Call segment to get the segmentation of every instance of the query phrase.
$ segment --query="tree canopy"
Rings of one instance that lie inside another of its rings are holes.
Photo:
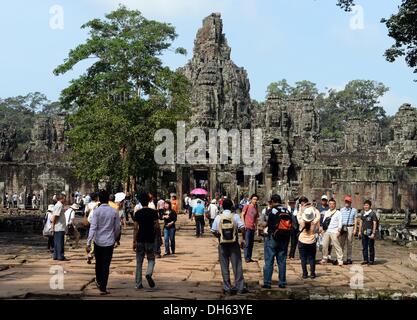
[[[61,102],[64,108],[73,112],[69,120],[72,129],[68,132],[72,160],[79,176],[97,182],[104,177],[108,177],[114,182],[130,182],[139,178],[150,178],[155,171],[153,155],[155,145],[153,137],[156,130],[163,128],[174,129],[177,120],[185,119],[189,106],[189,83],[185,77],[163,65],[161,55],[169,49],[181,54],[187,53],[182,48],[172,49],[172,43],[177,36],[174,27],[169,24],[146,19],[139,11],[130,10],[120,5],[118,9],[106,15],[105,19],[94,19],[81,26],[89,30],[89,37],[85,42],[69,52],[67,59],[53,71],[57,75],[64,74],[72,69],[77,63],[87,60],[93,62],[83,75],[71,81],[70,85],[61,93]]]

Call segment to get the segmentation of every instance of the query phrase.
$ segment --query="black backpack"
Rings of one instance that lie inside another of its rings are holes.
[[[274,208],[269,209],[268,216],[268,233],[273,235],[274,240],[279,240],[280,238],[290,236],[293,226],[292,214],[284,207],[279,206]]]

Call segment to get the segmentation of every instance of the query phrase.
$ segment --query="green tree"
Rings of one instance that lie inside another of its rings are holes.
[[[368,80],[353,80],[348,83],[343,90],[330,89],[326,97],[321,96],[316,103],[319,107],[321,126],[321,135],[325,138],[340,138],[343,134],[345,122],[350,118],[356,117],[362,119],[373,119],[386,126],[387,122],[386,114],[383,108],[380,104],[380,99],[389,89],[383,84],[379,82]]]
[[[56,102],[49,101],[45,95],[39,92],[33,92],[23,96],[19,96],[0,99],[0,126],[5,127],[11,127],[16,129],[16,141],[19,146],[26,145],[30,140],[32,127],[35,119],[38,113],[43,113],[54,105],[57,109]]]
[[[70,86],[62,91],[61,102],[64,108],[73,112],[68,121],[72,128],[69,132],[69,141],[72,152],[70,157],[75,166],[78,176],[97,182],[106,175],[115,183],[125,182],[128,189],[138,179],[145,179],[154,177],[156,165],[153,159],[155,144],[153,140],[154,133],[161,128],[174,129],[177,120],[184,119],[189,109],[189,84],[185,77],[163,65],[160,57],[167,50],[171,50],[172,41],[177,37],[174,27],[168,24],[146,19],[139,11],[131,11],[123,6],[107,15],[105,20],[93,19],[81,27],[89,29],[89,36],[86,42],[71,50],[67,59],[53,71],[56,75],[65,74],[81,61],[92,61],[92,64],[83,75],[71,81]],[[179,47],[175,52],[184,54],[185,50]]]
[[[385,57],[389,62],[393,62],[399,58],[405,56],[405,61],[410,68],[414,68],[414,73],[417,73],[417,0],[402,0],[402,2],[398,9],[398,12],[392,15],[389,19],[384,18],[380,21],[385,24],[388,30],[388,35],[396,41],[390,48],[385,51]],[[351,11],[355,4],[355,0],[338,0],[337,5],[344,9],[346,11]]]
[[[293,87],[288,83],[286,79],[279,80],[281,81],[271,83],[267,89],[267,95],[274,94],[284,98],[302,96],[310,96],[314,98],[318,96],[319,92],[315,83],[307,80],[297,81]]]

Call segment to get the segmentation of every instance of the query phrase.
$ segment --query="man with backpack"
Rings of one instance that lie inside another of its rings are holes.
[[[282,201],[280,195],[271,195],[271,208],[267,213],[267,218],[268,234],[265,240],[265,248],[264,257],[265,261],[264,270],[264,284],[261,288],[270,289],[271,287],[272,277],[275,258],[278,264],[279,284],[279,288],[285,288],[287,284],[286,279],[286,260],[289,242],[292,229],[292,216],[288,209],[282,205]]]
[[[244,294],[248,292],[244,282],[241,253],[241,248],[243,248],[245,244],[245,229],[244,224],[238,214],[232,213],[233,203],[230,199],[224,199],[223,204],[223,214],[217,215],[212,225],[211,231],[219,240],[219,257],[223,281],[223,292],[226,294],[235,294],[237,293]],[[232,287],[230,279],[229,261],[231,261],[233,271],[235,280],[235,285]],[[242,239],[239,247],[239,241],[238,232],[240,229],[242,233]]]

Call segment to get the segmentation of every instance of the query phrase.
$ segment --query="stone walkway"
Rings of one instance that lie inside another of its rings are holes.
[[[389,242],[379,241],[377,247],[377,265],[360,267],[360,243],[356,240],[354,250],[354,265],[341,267],[330,265],[317,267],[318,278],[314,280],[302,280],[299,259],[287,262],[287,273],[288,289],[277,288],[277,273],[274,272],[272,290],[261,290],[263,259],[263,243],[256,242],[254,257],[257,262],[248,264],[244,263],[244,272],[250,291],[247,295],[226,296],[222,294],[221,274],[217,254],[217,240],[210,235],[207,228],[203,238],[194,238],[194,227],[184,216],[180,216],[179,221],[180,229],[177,233],[177,251],[174,256],[164,257],[157,260],[154,278],[157,285],[155,289],[148,289],[144,280],[145,289],[138,291],[134,289],[135,255],[131,248],[132,240],[132,227],[124,231],[121,246],[115,249],[109,282],[110,295],[104,298],[99,295],[94,283],[94,264],[87,265],[84,249],[85,241],[82,241],[79,249],[67,248],[66,255],[71,261],[55,263],[45,249],[45,240],[39,236],[25,236],[16,234],[0,233],[0,298],[7,299],[36,298],[95,299],[341,299],[402,299],[417,298],[417,257],[412,250],[394,245]],[[54,270],[64,270],[64,289],[51,290],[50,281],[55,279]],[[363,289],[350,288],[352,276],[359,277],[363,269]]]

